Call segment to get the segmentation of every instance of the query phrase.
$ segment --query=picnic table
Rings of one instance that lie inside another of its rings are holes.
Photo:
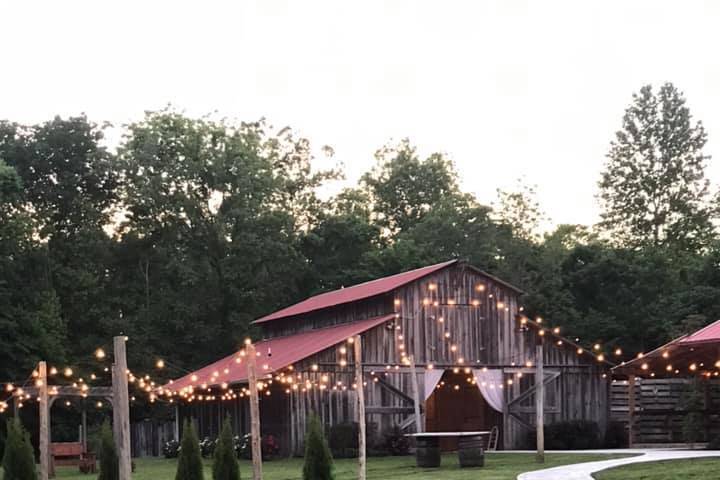
[[[441,459],[439,443],[440,438],[454,437],[458,439],[458,453],[459,463],[461,467],[480,467],[484,465],[484,447],[483,436],[490,436],[490,431],[473,431],[469,432],[428,432],[409,434],[405,436],[416,438],[416,459],[418,467],[429,468],[439,467],[441,463]]]

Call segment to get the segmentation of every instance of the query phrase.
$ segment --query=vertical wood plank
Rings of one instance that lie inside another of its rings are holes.
[[[421,414],[420,411],[420,399],[416,367],[415,362],[414,355],[410,355],[408,358],[410,363],[410,367],[411,385],[413,397],[415,421],[417,433],[422,433],[424,429],[423,427]]]
[[[49,476],[49,417],[47,379],[47,365],[45,361],[40,361],[38,371],[38,382],[40,402],[39,409],[40,435],[39,443],[40,455],[40,480],[48,480]]]
[[[358,439],[359,443],[358,460],[358,480],[366,480],[366,430],[365,407],[362,364],[362,336],[356,335],[354,339],[355,373],[355,378],[357,397],[357,411],[359,428]]]
[[[254,344],[249,344],[246,349],[247,355],[248,380],[250,393],[251,434],[251,439],[253,470],[253,480],[262,480],[261,434],[260,425],[259,400],[257,386],[256,363],[256,350]]]
[[[634,440],[634,420],[636,399],[635,396],[635,378],[634,374],[631,374],[628,380],[628,448],[633,448]]]
[[[113,338],[115,366],[115,374],[113,380],[114,384],[113,409],[118,411],[118,419],[119,423],[118,430],[119,438],[116,438],[116,444],[118,449],[119,471],[119,480],[130,480],[131,476],[131,451],[130,440],[129,407],[128,380],[127,372],[126,341],[125,336],[117,336]]]
[[[536,436],[537,446],[536,461],[539,463],[544,463],[544,370],[543,339],[540,337],[536,350],[536,376],[535,380],[536,386]]]

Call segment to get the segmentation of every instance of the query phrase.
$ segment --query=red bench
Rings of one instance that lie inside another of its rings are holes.
[[[73,466],[77,465],[82,473],[96,473],[96,459],[94,454],[86,452],[81,442],[63,442],[61,443],[50,443],[50,449],[54,464],[60,466]]]

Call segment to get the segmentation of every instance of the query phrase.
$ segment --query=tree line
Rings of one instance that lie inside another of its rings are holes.
[[[23,379],[39,360],[82,366],[90,362],[90,353],[118,333],[131,336],[130,364],[136,369],[150,368],[158,356],[184,368],[194,368],[236,348],[251,331],[251,320],[310,295],[459,256],[525,290],[525,308],[587,342],[603,341],[634,353],[658,345],[672,336],[720,318],[720,238],[716,227],[718,200],[704,174],[710,158],[704,152],[707,135],[701,122],[693,120],[682,93],[669,83],[655,89],[648,85],[634,95],[612,140],[597,191],[603,218],[597,225],[560,225],[548,233],[537,233],[545,215],[535,199],[534,187],[520,183],[514,191],[500,191],[494,207],[461,190],[453,162],[441,152],[422,157],[408,139],[378,149],[375,164],[356,185],[324,200],[317,191],[343,174],[340,170],[314,170],[311,143],[287,128],[276,132],[264,121],[244,123],[189,117],[172,109],[151,113],[126,127],[118,148],[109,149],[104,138],[105,127],[84,117],[58,118],[32,126],[0,121],[0,380]]]

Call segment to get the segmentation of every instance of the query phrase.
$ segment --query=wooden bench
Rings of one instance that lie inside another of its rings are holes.
[[[63,466],[78,466],[82,473],[96,473],[96,459],[95,454],[86,452],[81,442],[63,442],[61,443],[50,443],[50,449],[54,465]]]

